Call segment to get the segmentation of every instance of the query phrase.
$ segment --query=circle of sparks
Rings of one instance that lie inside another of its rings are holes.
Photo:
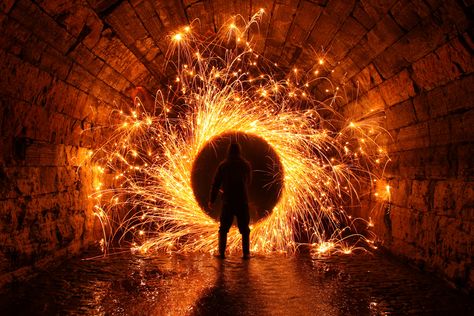
[[[383,130],[379,127],[376,110],[369,117],[345,118],[334,109],[339,97],[339,88],[318,74],[327,72],[323,57],[315,57],[315,66],[308,71],[294,69],[285,73],[277,64],[271,63],[252,50],[251,31],[258,27],[257,21],[263,12],[259,11],[248,23],[237,16],[222,27],[216,35],[209,37],[200,36],[190,25],[171,35],[167,67],[176,69],[176,77],[165,89],[158,91],[154,104],[137,97],[133,108],[117,111],[110,139],[92,155],[100,178],[96,179],[96,191],[92,196],[96,201],[96,214],[101,222],[105,237],[101,240],[106,249],[113,239],[129,237],[133,240],[132,248],[143,253],[156,248],[171,251],[198,251],[213,252],[217,249],[218,225],[199,205],[195,198],[191,184],[191,173],[194,160],[204,146],[216,136],[232,132],[254,135],[265,140],[278,153],[284,172],[284,184],[277,204],[269,215],[251,226],[251,248],[252,252],[294,251],[301,244],[307,244],[320,253],[336,250],[348,253],[356,246],[348,244],[348,237],[366,238],[354,231],[354,219],[347,215],[344,208],[358,200],[358,192],[365,186],[370,188],[377,180],[388,158],[377,142]],[[228,250],[233,251],[240,249],[240,235],[235,227],[228,234]],[[322,101],[316,101],[313,95],[316,83],[325,83],[328,97]]]

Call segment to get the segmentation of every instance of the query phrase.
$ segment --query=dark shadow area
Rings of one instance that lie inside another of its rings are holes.
[[[245,287],[249,295],[252,280],[249,279],[249,261],[237,262],[227,262],[223,260],[218,260],[216,266],[216,279],[215,283],[211,288],[207,289],[194,305],[192,315],[241,315],[246,313],[246,308],[250,302],[246,302],[244,297],[239,294],[239,290],[245,293]],[[255,300],[253,310],[259,302]],[[240,267],[236,265],[241,265]]]
[[[222,260],[203,254],[138,256],[126,252],[95,260],[72,259],[55,268],[44,271],[28,281],[12,283],[0,292],[0,315],[219,315],[431,315],[473,315],[472,297],[450,288],[442,281],[391,258],[384,257],[379,254],[337,255],[330,257],[312,258],[308,253],[298,253],[293,256],[276,255],[256,256],[249,260],[242,260],[238,255]]]
[[[249,188],[249,203],[251,222],[252,224],[270,214],[279,199],[283,184],[284,171],[278,156],[274,149],[263,139],[257,136],[251,134],[237,133],[227,133],[215,137],[208,142],[202,149],[194,161],[191,178],[193,191],[197,201],[203,210],[205,210],[213,219],[218,219],[220,214],[220,199],[217,200],[217,207],[210,211],[207,206],[209,195],[209,191],[212,183],[213,177],[219,165],[226,157],[227,150],[231,140],[235,140],[240,144],[242,152],[242,156],[252,164],[252,182]]]

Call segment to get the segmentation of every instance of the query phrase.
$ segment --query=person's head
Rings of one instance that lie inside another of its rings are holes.
[[[239,144],[235,142],[231,142],[228,149],[228,157],[231,158],[235,158],[240,157],[241,149],[240,151],[240,146]]]

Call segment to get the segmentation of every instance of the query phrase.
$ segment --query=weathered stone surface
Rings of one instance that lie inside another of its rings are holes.
[[[454,115],[450,117],[450,122],[452,134],[453,142],[474,142],[474,110],[472,109],[462,114]]]
[[[389,10],[397,23],[405,30],[410,30],[424,18],[429,15],[431,10],[427,4],[420,0],[412,1],[407,0],[403,0],[395,3],[395,5]]]
[[[365,35],[366,31],[362,25],[354,19],[350,17],[348,17],[342,26],[340,31],[335,35],[331,47],[332,53],[335,57],[336,60],[341,60],[350,49],[359,42],[363,35]]]
[[[358,2],[353,10],[352,14],[357,21],[361,24],[368,30],[372,28],[375,24],[377,20],[377,19],[373,17],[369,14],[367,13],[367,9],[365,8],[366,4],[366,3],[362,2]]]
[[[307,45],[306,41],[309,37],[311,32],[314,28],[322,12],[322,7],[315,3],[306,1],[302,1],[297,8],[293,20],[288,32],[286,40],[283,44],[283,50],[282,48],[280,58],[277,58],[282,65],[288,64],[290,66],[294,64],[301,56],[302,53]],[[309,65],[312,61],[308,59],[308,63]],[[274,52],[278,55],[278,52]]]
[[[417,121],[412,100],[407,100],[407,101],[397,104],[391,107],[386,110],[387,122],[387,129],[390,130],[414,124]]]
[[[353,81],[357,86],[361,93],[363,93],[382,83],[382,79],[375,68],[373,64],[370,64],[361,71],[355,77],[354,75]]]
[[[474,107],[474,95],[471,93],[474,76],[467,76],[467,77],[454,81],[445,86],[434,89],[426,93],[420,93],[413,100],[417,117],[421,121],[438,118],[456,112],[463,112],[473,107]]]
[[[458,174],[460,177],[464,177],[472,180],[474,177],[474,159],[472,159],[474,152],[474,146],[471,144],[465,144],[457,148],[458,168]]]
[[[429,122],[430,142],[433,145],[444,145],[453,142],[451,130],[450,122],[449,118],[440,118],[442,119],[432,120]]]
[[[312,2],[304,1],[298,8],[296,14],[293,24],[288,36],[288,40],[292,43],[298,45],[305,45],[304,42],[309,35],[309,31],[311,31],[313,27],[319,16],[323,10],[320,6]]]
[[[462,207],[463,199],[457,198],[462,196],[464,186],[464,182],[452,180],[448,180],[446,181],[438,181],[435,186],[433,206],[441,215],[445,215],[453,217],[460,211]]]
[[[386,49],[402,36],[403,32],[391,17],[387,16],[377,23],[350,52],[349,55],[360,67],[364,67],[370,63],[374,58]]]
[[[414,74],[413,78],[419,87],[426,90],[430,90],[438,86],[454,80],[458,78],[464,73],[471,73],[474,68],[474,59],[471,52],[468,51],[457,38],[418,61],[412,65]]]
[[[426,211],[428,210],[427,206],[429,206],[430,190],[430,183],[427,181],[413,180],[411,184],[411,189],[409,193],[408,203],[408,207],[415,210],[420,211]]]
[[[279,47],[283,45],[287,37],[287,34],[291,25],[292,20],[291,17],[296,11],[297,7],[297,3],[293,2],[287,3],[276,3],[273,8],[271,25],[269,29],[268,37],[266,43],[265,42],[266,47]]]
[[[73,43],[74,39],[69,33],[60,27],[56,21],[45,13],[36,5],[27,0],[20,0],[15,3],[15,5],[9,15],[31,30],[35,30],[35,34],[56,49],[63,53],[66,53]]]
[[[326,47],[330,42],[334,36],[336,32],[340,29],[348,15],[350,14],[354,4],[354,0],[348,1],[329,1],[326,7],[322,12],[315,25],[313,30],[308,39],[309,44],[317,48],[322,47]]]
[[[422,164],[427,162],[428,157],[420,154],[420,150],[409,150],[399,153],[399,167],[398,165],[399,171],[396,175],[405,175],[404,177],[405,179],[424,178],[425,176],[425,172]]]
[[[348,80],[350,78],[356,74],[360,72],[360,67],[353,61],[348,57],[346,57],[341,63],[337,64],[335,68],[331,71],[330,75],[330,79],[335,83],[341,84],[345,84]]]
[[[104,62],[90,51],[86,46],[82,44],[78,44],[74,50],[69,54],[76,62],[86,69],[90,73],[95,76],[99,73],[104,66]]]
[[[367,44],[369,49],[373,50],[376,55],[381,52],[390,45],[403,35],[402,31],[392,18],[389,16],[385,16],[381,21],[377,23],[371,31],[367,33]]]
[[[411,97],[415,96],[413,82],[410,77],[408,71],[402,71],[397,75],[383,82],[380,86],[380,92],[388,107],[403,101]]]
[[[214,30],[213,16],[208,13],[212,12],[211,3],[207,2],[193,2],[186,5],[186,12],[188,17],[190,21],[197,19],[200,21],[199,26],[199,31],[205,34]],[[151,23],[158,23],[155,21],[159,21],[159,19],[153,18],[145,21],[144,22],[146,26],[148,20],[150,24]],[[139,15],[140,13],[139,8],[136,8]],[[152,30],[149,32],[153,34]],[[142,3],[147,3],[146,1]]]
[[[456,155],[452,150],[453,145],[447,145],[445,146],[437,146],[430,148],[429,153],[429,159],[424,166],[425,173],[428,178],[432,179],[444,179],[457,176],[456,167],[457,163],[457,159]]]
[[[420,124],[413,125],[400,129],[397,140],[397,147],[404,150],[418,148],[428,147],[429,143],[429,131],[428,124],[424,123],[418,123]]]
[[[394,205],[401,207],[407,207],[407,203],[410,190],[411,182],[410,180],[402,179],[394,179],[390,181],[391,191],[391,203]]]
[[[385,108],[385,103],[379,91],[378,87],[368,91],[358,99],[344,106],[343,111],[345,116],[349,117],[356,118],[355,119],[363,117],[366,115]]]
[[[399,239],[404,241],[408,243],[413,243],[415,240],[415,235],[416,215],[411,209],[393,206],[390,214],[392,226],[393,238]]]
[[[398,41],[375,59],[375,65],[384,78],[389,78],[414,62],[433,51],[441,44],[465,31],[467,26],[466,21],[466,17],[457,3],[445,2],[441,8],[436,9],[435,14],[436,20],[430,15],[425,18]],[[450,11],[449,15],[446,11]]]

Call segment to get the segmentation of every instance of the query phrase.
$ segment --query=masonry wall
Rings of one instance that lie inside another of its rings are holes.
[[[0,285],[31,272],[36,268],[52,263],[58,259],[77,254],[98,240],[94,232],[95,223],[90,195],[94,178],[94,170],[88,161],[89,151],[101,141],[104,131],[99,128],[109,121],[112,108],[131,105],[130,91],[136,86],[142,86],[152,90],[157,86],[149,71],[126,47],[98,17],[94,11],[78,2],[34,2],[19,0],[0,3],[0,74],[0,276]]]
[[[383,109],[385,126],[391,136],[385,144],[391,159],[384,177],[391,188],[390,201],[385,201],[381,210],[376,205],[376,198],[372,195],[371,202],[363,201],[362,216],[374,222],[374,231],[383,247],[429,271],[434,271],[459,287],[472,288],[474,284],[473,256],[474,244],[474,109],[474,80],[472,73],[474,66],[472,37],[468,34],[470,13],[472,9],[457,1],[391,1],[380,13],[379,18],[368,23],[364,16],[352,14],[357,28],[350,27],[346,32],[361,39],[343,56],[334,56],[335,71],[330,77],[345,87],[346,96],[340,107],[347,115],[354,116],[370,115],[370,111]],[[343,26],[339,38],[344,38]],[[337,32],[334,41],[339,37]]]

